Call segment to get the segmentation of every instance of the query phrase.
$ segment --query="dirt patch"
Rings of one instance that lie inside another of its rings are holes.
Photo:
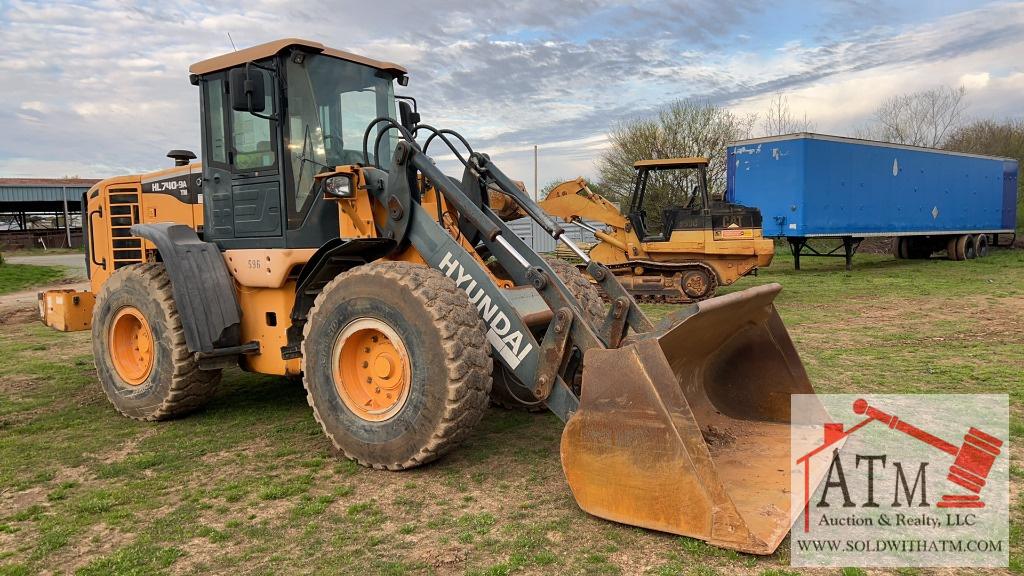
[[[145,429],[140,433],[134,437],[126,441],[116,448],[98,457],[99,461],[105,464],[109,464],[123,460],[134,452],[142,441],[157,434],[158,429],[154,427]]]
[[[915,334],[914,339],[920,341],[953,342],[1013,342],[1024,340],[1024,297],[1015,296],[981,300],[948,299],[935,297],[893,300],[851,300],[850,310],[840,321],[805,324],[793,329],[795,336],[799,336],[804,344],[823,349],[840,349],[868,345],[864,332],[870,332],[869,336],[900,333]],[[944,325],[950,326],[945,330],[935,328]]]
[[[0,394],[9,399],[19,397],[22,392],[35,388],[37,384],[33,378],[18,374],[10,375],[0,379]]]
[[[88,527],[84,533],[76,535],[72,545],[63,548],[47,558],[47,569],[40,574],[69,573],[74,573],[96,558],[107,556],[133,541],[135,537],[133,534],[122,532],[103,523],[99,523]]]
[[[180,574],[195,573],[197,568],[210,565],[216,558],[225,554],[224,546],[210,542],[208,538],[193,538],[180,544],[179,548],[185,551],[185,555],[177,559],[172,566],[172,574]]]
[[[732,445],[736,440],[736,435],[731,430],[714,425],[710,425],[701,431],[704,439],[710,450],[714,451],[724,449]]]
[[[17,550],[19,542],[24,538],[28,526],[19,527],[17,532],[10,532],[4,531],[0,532],[0,551],[11,552]]]
[[[0,312],[0,325],[5,325],[24,324],[38,321],[39,317],[38,308],[21,307],[15,309]]]
[[[418,549],[412,556],[412,560],[418,563],[422,562],[438,569],[445,569],[441,572],[454,569],[465,562],[468,556],[467,547],[451,545],[437,549]]]
[[[12,492],[0,493],[0,509],[13,515],[28,509],[34,505],[41,504],[45,505],[47,491],[42,487],[36,486],[19,492]]]
[[[238,456],[240,452],[251,454],[273,451],[273,447],[264,439],[258,438],[241,448],[225,451],[211,452],[203,455],[199,458],[204,464],[222,471],[222,476],[230,476],[232,472],[238,469]]]
[[[618,567],[624,575],[637,575],[648,574],[655,568],[664,562],[663,555],[665,551],[656,547],[644,545],[635,545],[626,550],[619,550],[609,555],[609,561]]]
[[[83,485],[94,480],[94,476],[87,466],[66,467],[62,465],[56,472],[52,483],[56,484],[66,482],[75,482]]]

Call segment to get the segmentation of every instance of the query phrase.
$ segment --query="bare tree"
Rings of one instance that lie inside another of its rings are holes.
[[[800,118],[796,117],[790,110],[788,98],[784,93],[778,92],[772,98],[764,115],[761,120],[761,130],[763,136],[772,136],[802,132],[812,132],[815,128],[815,124],[808,119],[806,113]]]
[[[958,128],[950,133],[943,147],[947,149],[962,152],[1014,158],[1024,164],[1024,120],[1018,119],[1000,122],[989,120],[977,120]]]
[[[603,153],[598,162],[601,193],[611,200],[622,205],[632,192],[634,176],[633,164],[636,160],[681,157],[708,157],[711,162],[708,169],[708,187],[712,196],[724,194],[726,177],[726,147],[732,141],[749,137],[756,116],[741,116],[707,101],[679,100],[667,105],[656,117],[634,119],[615,126],[609,134],[610,145]],[[648,182],[646,207],[653,231],[660,225],[661,210],[667,206],[685,203],[696,182],[689,171],[653,172]]]
[[[946,86],[892,97],[886,100],[875,110],[872,120],[857,132],[858,137],[895,143],[929,147],[941,147],[948,135],[962,125],[966,105],[966,89],[962,86],[956,89]]]
[[[1024,120],[1018,119],[999,122],[989,119],[974,121],[958,128],[950,133],[943,147],[955,151],[1013,158],[1017,160],[1019,166],[1024,166]],[[1018,177],[1017,204],[1017,221],[1018,237],[1024,225],[1024,180]]]

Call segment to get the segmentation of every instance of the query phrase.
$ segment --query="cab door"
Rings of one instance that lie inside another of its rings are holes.
[[[283,243],[284,215],[282,209],[282,197],[278,122],[243,111],[232,110],[229,105],[230,86],[225,73],[217,73],[203,78],[204,96],[204,173],[203,184],[206,209],[205,240],[217,242],[223,249],[254,247],[253,239],[266,239],[258,245],[270,247]],[[265,83],[265,115],[274,116],[277,104],[276,83],[268,71],[258,70]]]

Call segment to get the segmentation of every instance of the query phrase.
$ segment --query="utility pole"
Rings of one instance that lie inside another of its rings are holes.
[[[70,249],[71,247],[71,235],[69,213],[67,195],[67,186],[63,184],[62,188],[63,210],[66,235],[66,247]]]
[[[538,173],[538,146],[534,144],[534,202],[539,201]]]

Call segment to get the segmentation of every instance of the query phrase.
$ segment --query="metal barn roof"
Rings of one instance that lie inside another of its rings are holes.
[[[65,190],[69,201],[77,202],[80,196],[99,180],[95,179],[52,179],[30,178],[0,178],[0,205],[7,205],[0,209],[13,208],[15,204],[37,206],[41,203],[59,203],[63,202]],[[37,208],[27,208],[32,210]]]

